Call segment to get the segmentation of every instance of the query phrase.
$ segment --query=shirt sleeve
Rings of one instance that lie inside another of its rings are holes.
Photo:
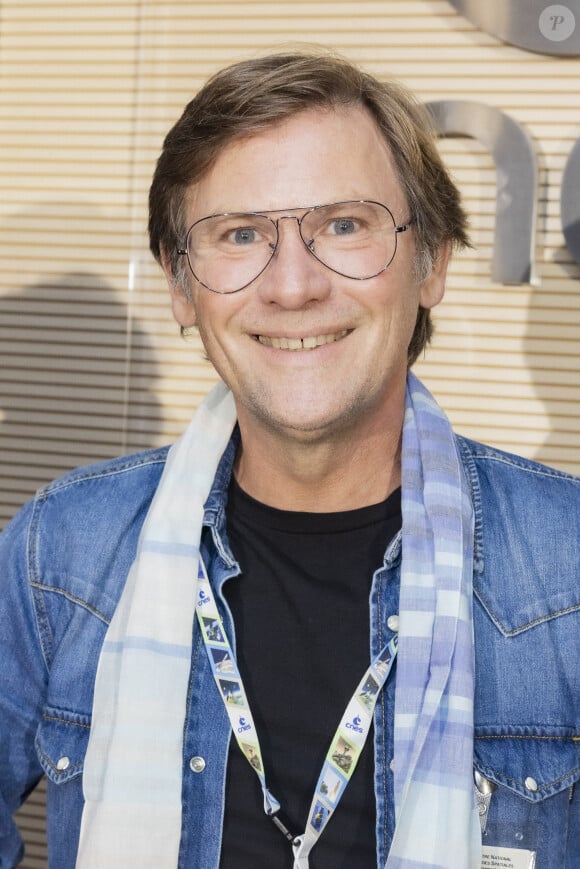
[[[39,614],[35,609],[34,590],[29,578],[28,546],[34,503],[30,502],[17,515],[0,536],[0,866],[15,866],[22,856],[24,846],[12,816],[41,777],[42,771],[34,746],[35,737],[46,692],[48,674],[39,635]]]

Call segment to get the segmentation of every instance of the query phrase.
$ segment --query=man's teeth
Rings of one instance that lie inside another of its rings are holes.
[[[303,338],[273,337],[258,335],[257,340],[263,345],[277,349],[296,351],[311,349],[340,340],[347,335],[348,330],[345,329],[337,333],[315,336],[311,336]]]

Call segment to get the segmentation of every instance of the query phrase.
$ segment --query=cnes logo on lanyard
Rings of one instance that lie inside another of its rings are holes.
[[[204,565],[200,558],[196,611],[214,678],[226,709],[234,735],[240,748],[257,775],[264,795],[264,810],[292,846],[294,857],[294,869],[307,869],[309,855],[337,806],[356,766],[371,727],[374,708],[381,690],[389,675],[397,650],[396,636],[383,647],[363,676],[348,704],[333,738],[319,777],[309,811],[306,829],[300,836],[290,831],[282,817],[278,800],[268,790],[258,736],[240,674],[219,615]]]

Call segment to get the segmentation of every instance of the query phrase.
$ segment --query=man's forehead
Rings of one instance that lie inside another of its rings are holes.
[[[186,199],[188,214],[211,205],[214,212],[234,210],[263,211],[323,204],[351,198],[379,198],[397,187],[396,194],[401,194],[395,162],[390,148],[378,124],[369,111],[362,105],[332,107],[315,107],[301,111],[225,142],[217,151],[210,165],[189,189]],[[283,202],[277,198],[276,189],[287,191]]]

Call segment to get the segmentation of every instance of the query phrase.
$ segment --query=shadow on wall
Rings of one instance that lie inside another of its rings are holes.
[[[157,370],[150,339],[136,319],[130,319],[127,307],[120,299],[119,293],[97,274],[70,273],[48,279],[12,295],[0,295],[0,502],[7,515],[13,512],[42,484],[73,467],[153,446],[160,427],[160,406],[154,392]]]
[[[578,475],[580,468],[580,341],[580,265],[575,263],[567,247],[561,247],[554,254],[552,263],[572,280],[572,290],[567,280],[563,291],[558,288],[559,281],[544,280],[540,286],[534,288],[531,295],[524,346],[527,364],[536,393],[544,405],[549,422],[549,432],[534,458],[542,463],[559,466]]]
[[[98,275],[85,273],[68,273],[38,283],[12,295],[0,295],[0,511],[0,527],[43,484],[75,466],[153,446],[160,427],[160,406],[154,392],[157,369],[149,336],[130,315],[115,289]],[[45,820],[45,789],[43,780],[16,815],[27,851],[20,869],[39,869],[48,865]]]

